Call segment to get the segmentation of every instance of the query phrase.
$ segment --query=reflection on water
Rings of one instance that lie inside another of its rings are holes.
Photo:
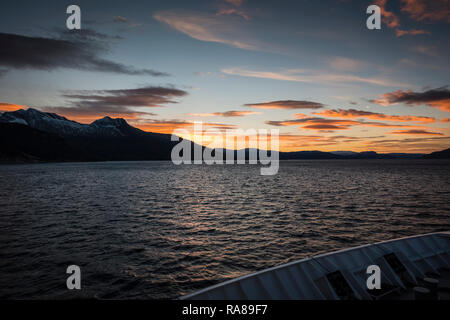
[[[328,160],[324,161],[281,161],[279,173],[274,176],[261,176],[257,165],[193,165],[175,166],[170,162],[68,163],[0,166],[0,298],[60,298],[83,297],[114,298],[172,298],[224,280],[321,252],[409,235],[450,229],[450,162],[436,160],[351,160],[343,161]],[[80,265],[82,272],[82,290],[77,292],[66,290],[66,267],[71,264]]]

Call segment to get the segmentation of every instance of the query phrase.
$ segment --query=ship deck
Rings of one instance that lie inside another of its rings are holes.
[[[179,298],[185,300],[411,300],[415,299],[428,300],[450,300],[450,232],[440,232],[385,241],[342,250],[310,257],[267,269],[218,284]],[[368,290],[366,281],[369,275],[366,268],[371,265],[377,265],[380,269],[381,288]]]

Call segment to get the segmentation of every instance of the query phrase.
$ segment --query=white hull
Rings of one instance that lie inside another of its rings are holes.
[[[449,280],[450,270],[450,232],[441,232],[386,241],[333,252],[295,261],[224,282],[182,297],[180,299],[205,300],[264,300],[281,299],[324,300],[355,299],[369,300],[382,298],[388,296],[400,298],[412,292],[412,287],[420,285],[421,280],[426,277],[440,278],[441,284]],[[378,265],[381,270],[381,290],[367,290],[366,280],[370,275],[365,272],[369,265]]]

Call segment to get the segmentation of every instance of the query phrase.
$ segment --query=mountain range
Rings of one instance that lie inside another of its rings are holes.
[[[0,115],[0,162],[77,161],[108,161],[131,160],[170,160],[172,147],[179,141],[171,141],[171,135],[147,132],[129,125],[124,119],[106,117],[96,120],[90,124],[82,124],[53,113],[48,113],[31,108],[9,112],[5,112]],[[387,159],[410,158],[450,158],[449,149],[427,155],[421,154],[396,153],[380,154],[372,151],[364,152],[341,151],[331,152],[312,151],[280,152],[279,155],[281,160],[294,159]],[[247,155],[249,150],[245,150]]]
[[[113,161],[120,160],[170,160],[171,148],[179,142],[171,141],[171,135],[146,132],[131,126],[123,119],[116,119],[105,117],[88,124],[82,124],[52,113],[47,113],[34,109],[30,109],[3,113],[0,117],[0,159],[4,161],[104,161],[109,160]]]

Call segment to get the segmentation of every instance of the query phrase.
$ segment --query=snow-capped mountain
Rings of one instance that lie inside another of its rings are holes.
[[[26,125],[32,128],[47,132],[54,133],[63,137],[81,137],[85,136],[108,137],[115,137],[135,135],[142,135],[142,131],[129,125],[124,119],[115,119],[108,117],[96,120],[90,124],[84,124],[73,121],[53,113],[47,113],[31,108],[27,109],[22,109],[11,112],[5,112],[0,115],[0,122],[15,123]]]
[[[124,119],[105,117],[88,124],[79,123],[53,113],[47,113],[31,108],[26,110],[22,110],[0,114],[0,161],[99,161],[130,160],[169,160],[171,156],[171,151],[176,142],[171,140],[171,135],[147,132],[130,126]]]
[[[111,118],[107,115],[106,117],[96,120],[89,125],[90,130],[95,134],[99,136],[139,136],[145,134],[143,131],[129,125],[124,119],[120,118]]]

